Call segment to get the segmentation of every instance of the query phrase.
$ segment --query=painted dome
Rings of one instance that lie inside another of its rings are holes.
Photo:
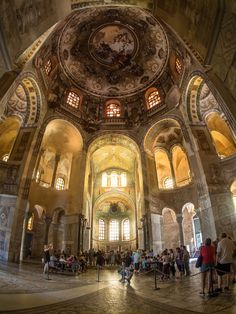
[[[66,76],[79,88],[95,96],[110,97],[120,97],[129,96],[146,89],[150,86],[160,77],[164,70],[167,63],[169,52],[167,37],[161,25],[148,11],[132,7],[100,7],[95,9],[91,8],[74,12],[68,17],[60,34],[58,53],[60,63]]]

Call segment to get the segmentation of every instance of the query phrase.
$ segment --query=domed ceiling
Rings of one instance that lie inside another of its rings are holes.
[[[79,88],[96,96],[111,97],[120,97],[129,96],[146,89],[150,86],[161,76],[167,63],[169,52],[168,42],[164,30],[160,24],[148,11],[132,7],[99,7],[80,10],[72,13],[67,19],[61,33],[58,48],[58,56],[64,72],[69,79]]]

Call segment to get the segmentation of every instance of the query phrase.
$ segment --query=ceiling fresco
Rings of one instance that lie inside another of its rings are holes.
[[[166,66],[169,54],[169,47],[167,37],[160,23],[147,11],[139,8],[121,7],[100,7],[95,9],[93,8],[73,12],[66,21],[60,35],[58,53],[60,63],[66,76],[79,88],[96,96],[111,97],[122,97],[134,94],[151,86],[162,74]]]

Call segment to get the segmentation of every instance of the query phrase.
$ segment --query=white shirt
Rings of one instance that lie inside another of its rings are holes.
[[[233,261],[233,254],[235,247],[233,241],[227,238],[223,238],[218,244],[217,248],[217,252],[218,260],[220,264],[225,264],[232,263]]]

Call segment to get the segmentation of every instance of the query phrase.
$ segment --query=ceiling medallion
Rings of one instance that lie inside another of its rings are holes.
[[[169,46],[166,34],[160,23],[148,11],[135,7],[124,7],[115,8],[103,7],[92,8],[81,10],[74,12],[64,21],[64,25],[60,34],[58,49],[58,55],[61,66],[65,74],[75,86],[95,96],[102,97],[124,97],[131,96],[144,90],[156,82],[156,81],[162,74],[167,64],[169,52]]]
[[[91,55],[94,59],[100,63],[113,69],[117,69],[122,68],[129,64],[130,64],[131,60],[135,55],[137,51],[137,45],[138,41],[134,32],[126,26],[119,23],[115,23],[113,24],[103,25],[94,31],[91,36],[89,40],[89,51]]]

